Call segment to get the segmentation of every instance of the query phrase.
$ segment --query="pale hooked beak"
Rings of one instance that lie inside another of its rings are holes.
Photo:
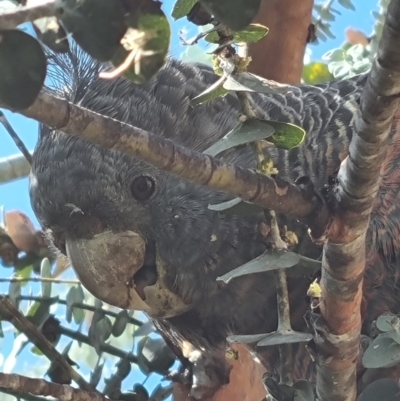
[[[131,309],[143,311],[154,317],[166,318],[176,316],[188,310],[190,306],[184,303],[182,299],[168,288],[165,283],[166,270],[163,262],[157,257],[155,249],[151,251],[142,237],[133,231],[128,231],[117,233],[108,231],[94,235],[91,239],[79,238],[66,238],[66,249],[67,255],[78,277],[87,290],[97,298],[111,305],[124,309]],[[149,252],[155,252],[149,257]]]

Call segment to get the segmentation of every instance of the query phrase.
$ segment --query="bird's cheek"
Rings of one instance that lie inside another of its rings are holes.
[[[153,258],[148,256],[149,248],[142,237],[135,232],[129,231],[118,233],[108,231],[95,235],[89,239],[82,238],[76,239],[66,238],[66,251],[72,265],[83,285],[97,298],[107,303],[120,308],[127,309],[142,310],[154,317],[166,318],[178,315],[190,309],[189,305],[185,304],[181,298],[170,290],[166,285],[167,265],[155,254]],[[151,252],[156,252],[154,248]]]

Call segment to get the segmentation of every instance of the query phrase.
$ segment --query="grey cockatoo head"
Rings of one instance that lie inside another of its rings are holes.
[[[116,151],[104,149],[57,131],[42,127],[39,142],[34,154],[30,182],[32,206],[38,218],[50,231],[56,247],[67,254],[84,285],[98,298],[119,307],[145,310],[152,316],[170,317],[179,314],[203,301],[217,290],[216,277],[230,268],[229,264],[221,267],[218,259],[228,254],[237,245],[236,218],[223,216],[208,209],[208,205],[230,199],[227,195],[187,181]],[[111,82],[97,79],[97,65],[92,62],[90,69],[74,71],[72,100],[84,107],[171,139],[186,146],[202,151],[222,136],[237,123],[238,111],[233,97],[195,108],[190,105],[190,99],[216,80],[210,69],[168,61],[162,71],[148,83],[135,85],[122,78]],[[242,161],[251,165],[251,152],[241,152]],[[63,68],[64,79],[68,71],[58,55],[58,68]]]

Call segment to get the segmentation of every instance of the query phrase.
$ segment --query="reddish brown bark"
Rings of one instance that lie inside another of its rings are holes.
[[[303,60],[311,18],[313,4],[313,0],[262,0],[260,10],[253,22],[263,24],[269,28],[269,32],[267,36],[257,43],[250,45],[249,50],[249,55],[253,58],[249,67],[249,71],[257,75],[283,83],[296,84],[300,83],[303,65]]]
[[[238,354],[238,360],[230,359],[228,360],[232,367],[230,375],[230,384],[216,392],[213,397],[200,401],[259,401],[265,398],[266,392],[262,383],[262,377],[266,370],[258,361],[254,359],[245,345],[239,344],[235,344],[231,346]],[[173,396],[174,401],[187,401],[189,389],[181,384],[175,384]]]

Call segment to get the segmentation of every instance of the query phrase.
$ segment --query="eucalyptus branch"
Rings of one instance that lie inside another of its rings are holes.
[[[53,278],[37,277],[12,277],[8,278],[0,278],[0,283],[3,282],[7,282],[11,283],[16,282],[48,282],[56,284],[76,284],[80,285],[81,284],[79,280],[57,279]]]
[[[11,10],[5,11],[0,13],[0,29],[4,30],[7,29],[13,29],[20,25],[24,23],[29,22],[45,17],[49,17],[54,16],[57,12],[58,8],[61,6],[61,2],[58,0],[45,0],[41,2],[36,1],[34,5],[22,6],[18,6]]]
[[[15,143],[30,165],[32,161],[32,157],[31,154],[25,146],[23,142],[13,128],[5,116],[3,112],[0,111],[0,121],[11,137]]]
[[[298,219],[309,225],[313,232],[313,236],[317,238],[324,233],[329,220],[329,212],[327,207],[320,198],[316,196],[311,200],[305,197],[300,188],[283,180],[267,176],[186,148],[176,144],[169,140],[83,108],[51,95],[46,91],[42,91],[38,96],[32,106],[19,112],[23,115],[37,120],[51,127],[105,148],[117,150],[147,162],[161,169],[174,173],[179,176],[203,185],[207,185],[243,199]]]
[[[19,179],[28,176],[30,169],[30,165],[26,159],[22,154],[16,154],[14,155],[8,156],[0,159],[0,184],[5,183]]]
[[[66,385],[62,385],[50,382],[43,379],[35,379],[15,374],[10,374],[0,373],[0,389],[2,388],[21,393],[28,393],[41,396],[50,396],[62,401],[113,401],[108,398],[98,393],[82,390]]]
[[[326,401],[353,401],[356,397],[356,363],[359,352],[360,336],[362,320],[360,308],[362,300],[362,285],[366,261],[366,235],[375,198],[378,193],[383,162],[388,165],[399,158],[398,149],[387,151],[391,131],[393,144],[398,142],[400,133],[398,122],[400,89],[400,0],[392,0],[388,8],[386,19],[377,55],[360,99],[360,112],[355,121],[355,131],[349,147],[349,155],[342,163],[338,176],[339,184],[334,193],[335,211],[323,253],[321,286],[322,292],[320,307],[324,322],[323,329],[316,324],[315,330],[319,335],[314,338],[319,356],[327,359],[323,363],[317,364],[317,397]]]
[[[26,317],[22,315],[18,309],[14,307],[8,299],[3,296],[0,296],[0,313],[3,317],[5,319],[11,322],[19,331],[23,332],[32,343],[39,348],[50,361],[55,362],[70,375],[71,378],[84,390],[89,391],[93,391],[92,386],[83,379],[71,366],[66,360],[44,336]],[[7,387],[0,383],[0,386]]]
[[[28,394],[16,391],[12,391],[4,388],[5,387],[0,387],[0,394],[2,393],[7,394],[13,396],[18,400],[18,399],[22,399],[25,401],[58,401],[54,398],[50,398],[46,397],[35,396],[31,394]]]

